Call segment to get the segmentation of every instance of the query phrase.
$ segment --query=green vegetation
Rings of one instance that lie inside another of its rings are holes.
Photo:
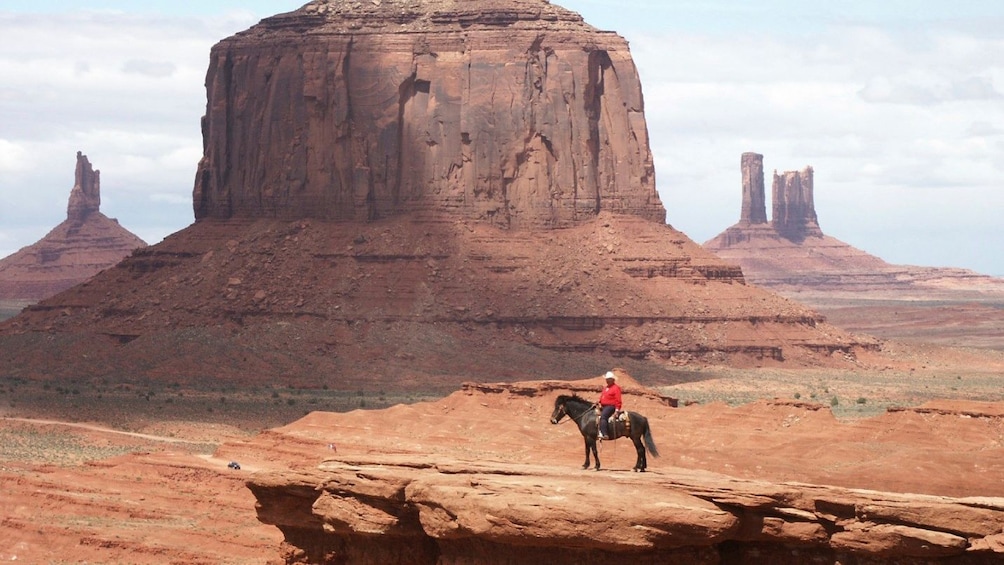
[[[271,387],[241,389],[215,384],[199,387],[184,386],[178,383],[160,384],[154,382],[109,384],[105,382],[46,383],[0,377],[0,403],[7,416],[65,421],[100,422],[127,431],[134,431],[154,418],[226,424],[251,432],[287,424],[300,418],[312,411],[345,412],[362,408],[377,409],[441,398],[441,394],[399,393],[380,391],[317,389],[298,388],[284,384]]]
[[[839,419],[855,419],[875,416],[883,413],[890,407],[905,407],[918,406],[934,399],[959,399],[981,401],[1004,401],[1004,393],[1000,389],[1000,374],[992,370],[959,374],[957,370],[899,370],[865,371],[826,369],[785,369],[779,368],[745,369],[716,368],[693,373],[687,381],[668,386],[657,387],[663,394],[680,400],[682,404],[722,402],[732,407],[765,399],[784,398],[802,400],[823,404]]]

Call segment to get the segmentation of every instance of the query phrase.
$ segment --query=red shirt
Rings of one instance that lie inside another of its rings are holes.
[[[599,404],[602,406],[606,406],[610,405],[615,406],[617,410],[620,410],[622,405],[621,390],[619,386],[615,383],[605,387],[600,395]]]

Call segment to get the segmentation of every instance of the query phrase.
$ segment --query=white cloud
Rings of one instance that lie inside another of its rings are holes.
[[[32,169],[32,162],[26,149],[20,144],[3,139],[0,139],[0,173],[24,172]]]
[[[123,72],[130,74],[143,75],[156,78],[166,78],[172,76],[175,72],[177,68],[175,64],[169,61],[156,61],[132,59],[125,62],[123,66]]]

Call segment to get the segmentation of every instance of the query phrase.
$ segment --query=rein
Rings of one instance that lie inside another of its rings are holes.
[[[584,408],[582,412],[577,416],[573,416],[568,409],[568,404],[567,402],[561,406],[565,414],[569,416],[569,421],[575,421],[581,428],[582,424],[579,421],[584,415],[589,414],[592,409],[591,406]]]

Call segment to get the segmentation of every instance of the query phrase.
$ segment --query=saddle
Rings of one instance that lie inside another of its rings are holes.
[[[611,439],[615,439],[618,437],[630,435],[630,419],[627,410],[620,410],[608,418],[609,430],[611,434]],[[597,427],[599,428],[601,413],[601,411],[598,406],[595,410],[597,422]],[[623,423],[623,434],[618,434],[617,422]]]

